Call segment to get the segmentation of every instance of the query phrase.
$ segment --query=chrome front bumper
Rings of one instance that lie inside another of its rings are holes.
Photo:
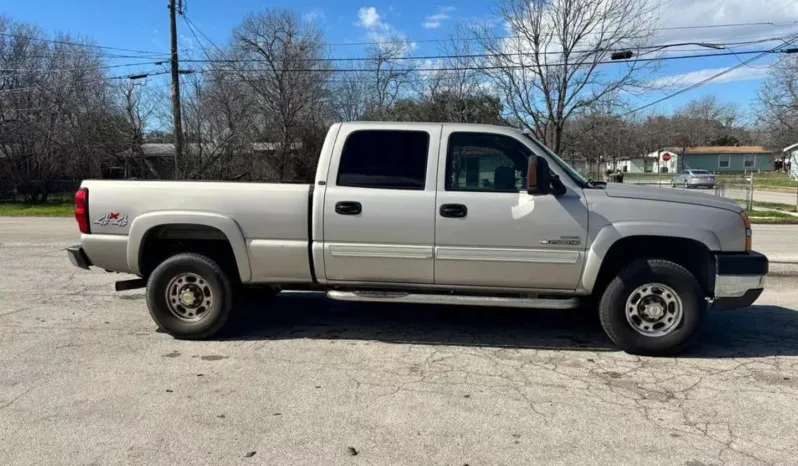
[[[764,289],[765,280],[765,276],[741,275],[717,275],[715,283],[715,298],[735,298],[744,296],[749,290],[760,289]]]
[[[764,255],[754,252],[749,252],[740,254],[716,254],[716,262],[717,272],[715,279],[713,307],[717,309],[734,309],[746,307],[754,303],[763,291],[768,270],[768,260]]]

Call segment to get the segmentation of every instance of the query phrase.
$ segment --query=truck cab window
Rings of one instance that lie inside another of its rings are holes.
[[[531,153],[527,147],[511,137],[496,134],[459,132],[450,134],[447,155],[446,191],[455,191],[517,192],[525,189],[529,158]]]
[[[429,140],[429,134],[424,131],[378,130],[362,130],[351,133],[345,142],[340,161],[337,182],[337,186],[390,189],[423,190],[425,186]]]

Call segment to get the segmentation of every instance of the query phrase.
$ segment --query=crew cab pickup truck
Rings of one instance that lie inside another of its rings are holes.
[[[137,275],[137,279],[117,282],[117,290],[146,286],[147,305],[154,321],[175,338],[200,339],[215,336],[229,320],[241,285],[255,285],[274,290],[318,290],[335,300],[560,309],[596,309],[608,337],[624,351],[640,354],[670,354],[680,351],[696,338],[709,308],[730,309],[751,305],[761,294],[768,269],[767,257],[751,251],[751,227],[737,203],[710,195],[587,180],[538,141],[512,128],[481,125],[416,123],[360,122],[334,124],[326,136],[313,185],[255,183],[86,180],[76,195],[76,217],[81,233],[81,245],[67,249],[73,265]]]

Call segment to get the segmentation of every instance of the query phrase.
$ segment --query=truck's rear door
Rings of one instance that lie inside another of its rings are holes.
[[[435,213],[436,178],[441,125],[410,125],[381,123],[373,126],[367,124],[347,125],[342,127],[336,140],[327,177],[323,211],[324,263],[325,274],[327,282],[399,282],[432,283],[434,279],[433,260]]]

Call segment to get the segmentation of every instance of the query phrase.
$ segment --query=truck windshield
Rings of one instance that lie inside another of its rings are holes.
[[[589,180],[583,177],[582,175],[544,145],[527,133],[522,133],[527,138],[548,155],[551,160],[567,173],[569,177],[573,179],[580,187],[584,188],[590,186]]]

